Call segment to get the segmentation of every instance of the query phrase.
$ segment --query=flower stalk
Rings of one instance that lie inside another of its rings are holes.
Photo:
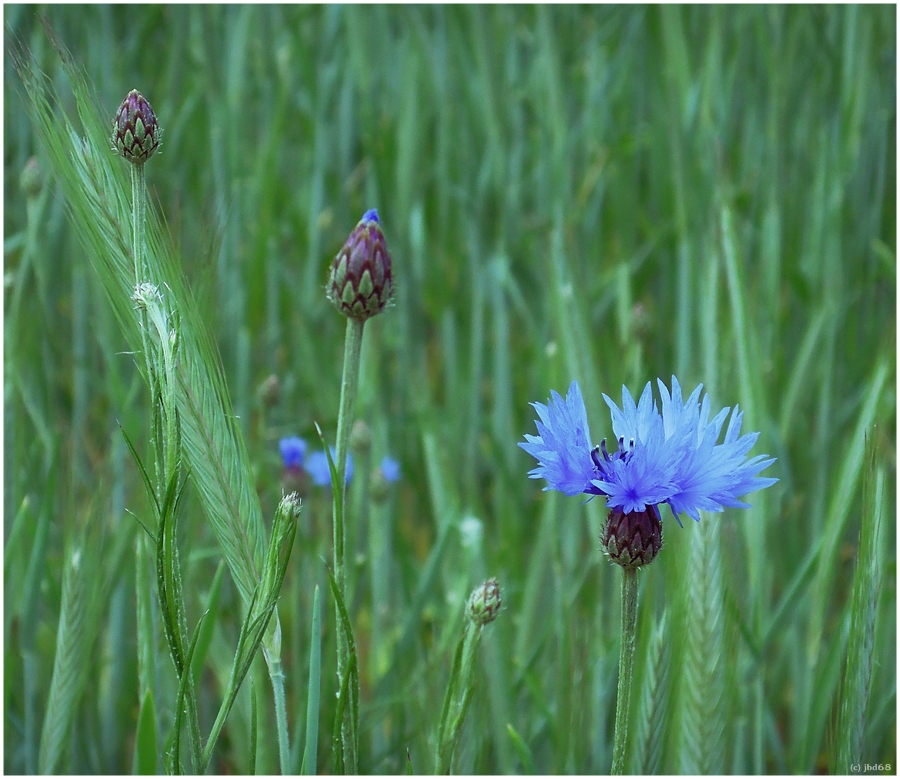
[[[611,775],[624,775],[627,750],[628,716],[633,678],[633,665],[636,629],[637,583],[637,567],[623,567],[622,594],[622,626],[614,739]]]
[[[146,214],[146,189],[144,165],[159,146],[160,131],[153,108],[139,92],[132,90],[124,99],[113,122],[112,144],[115,151],[131,163],[132,241],[135,286],[132,298],[138,311],[146,373],[151,393],[152,437],[156,478],[154,499],[158,514],[156,548],[157,589],[166,637],[179,681],[179,705],[177,709],[171,769],[181,771],[179,752],[182,706],[186,710],[192,768],[198,772],[202,761],[198,712],[191,663],[193,645],[188,648],[185,606],[176,535],[178,506],[185,482],[181,473],[181,445],[175,397],[175,363],[178,344],[177,327],[173,327],[168,305],[148,276],[143,256]]]
[[[454,750],[468,711],[475,688],[475,665],[483,628],[497,617],[501,604],[500,589],[496,579],[490,579],[472,592],[466,606],[466,619],[463,633],[457,646],[445,696],[436,740],[435,763],[435,775],[446,775],[451,773]]]
[[[364,320],[348,318],[345,336],[344,360],[338,421],[336,466],[337,478],[333,484],[333,490],[340,491],[341,499],[333,501],[333,531],[334,535],[333,560],[336,585],[342,599],[346,605],[345,541],[346,535],[344,506],[346,494],[346,461],[358,387]],[[345,773],[357,774],[358,743],[358,734],[352,732],[352,721],[351,710],[358,705],[358,686],[350,683],[347,687],[350,700],[344,709],[345,717],[341,725],[341,741]],[[345,677],[348,673],[350,638],[346,632],[339,608],[336,606],[337,626],[338,661],[337,670],[339,687],[343,690]]]
[[[333,261],[326,289],[328,298],[338,311],[348,318],[346,332],[337,435],[335,476],[332,480],[333,502],[333,545],[337,632],[337,671],[340,696],[346,689],[346,697],[339,704],[341,754],[338,763],[343,772],[354,774],[358,772],[358,731],[359,677],[350,664],[355,657],[352,630],[347,613],[345,550],[346,533],[344,508],[346,492],[347,459],[358,385],[364,325],[368,319],[382,312],[391,302],[393,287],[390,256],[387,250],[377,211],[373,209],[364,214]]]
[[[609,515],[600,541],[606,556],[623,569],[622,600],[622,628],[612,768],[612,774],[624,774],[627,749],[628,716],[633,677],[638,568],[653,562],[663,545],[660,504],[667,503],[679,524],[682,512],[699,522],[701,511],[722,511],[727,507],[745,508],[742,495],[774,485],[778,479],[756,475],[776,461],[765,454],[746,459],[760,433],[740,434],[744,414],[736,406],[720,444],[720,435],[731,408],[723,408],[711,419],[712,404],[707,394],[701,399],[702,384],[684,401],[680,385],[673,375],[670,389],[658,379],[661,410],[657,408],[649,381],[636,403],[626,386],[622,388],[622,408],[604,394],[603,398],[610,410],[615,443],[609,449],[605,438],[596,447],[592,442],[584,401],[578,383],[573,380],[565,398],[553,391],[548,404],[535,403],[537,435],[526,435],[521,447],[539,462],[528,474],[547,481],[547,487],[569,495],[605,496]]]

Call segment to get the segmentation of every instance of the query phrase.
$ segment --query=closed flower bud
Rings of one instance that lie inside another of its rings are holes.
[[[393,290],[390,256],[387,251],[385,240],[376,209],[365,213],[333,261],[327,286],[327,297],[338,310],[347,317],[363,321],[383,311],[390,302]]]
[[[27,198],[32,199],[36,198],[40,194],[42,187],[43,177],[40,165],[36,157],[30,157],[20,173],[20,187]]]
[[[257,398],[262,406],[270,408],[277,404],[280,398],[281,390],[281,383],[279,377],[275,374],[271,374],[258,385],[256,392]]]
[[[467,616],[475,625],[483,626],[495,620],[498,614],[501,606],[501,600],[499,584],[495,578],[491,578],[472,592],[467,604]]]
[[[112,141],[114,150],[136,166],[144,163],[159,149],[161,133],[154,111],[146,99],[136,90],[132,90],[125,98],[119,108],[113,123]]]
[[[653,505],[647,505],[645,511],[634,511],[627,514],[618,509],[614,509],[610,512],[601,537],[601,543],[606,554],[611,560],[627,569],[633,569],[651,563],[662,547],[662,526],[657,508]]]
[[[352,453],[359,457],[364,457],[368,455],[371,449],[372,437],[371,431],[367,423],[362,420],[356,420],[351,430],[349,442],[349,448]]]

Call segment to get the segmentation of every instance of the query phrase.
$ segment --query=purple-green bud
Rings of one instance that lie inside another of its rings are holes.
[[[633,569],[649,564],[655,558],[662,547],[662,527],[657,507],[648,504],[645,511],[625,514],[618,509],[611,510],[601,536],[601,544],[609,559],[627,569]]]
[[[112,141],[114,150],[130,162],[137,165],[145,163],[159,148],[161,135],[156,116],[148,101],[136,90],[131,90],[120,105],[113,123]]]
[[[467,616],[475,625],[483,626],[495,620],[498,614],[501,606],[501,598],[499,584],[495,578],[491,578],[472,592],[467,604]]]
[[[327,286],[327,297],[338,310],[347,317],[363,321],[382,312],[391,301],[393,290],[391,261],[376,209],[365,213],[333,261]]]

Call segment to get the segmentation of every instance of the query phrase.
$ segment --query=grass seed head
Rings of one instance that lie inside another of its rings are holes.
[[[131,90],[125,97],[116,114],[113,124],[112,142],[114,150],[130,162],[137,165],[145,163],[156,151],[160,145],[161,132],[154,112],[148,101],[136,90]]]

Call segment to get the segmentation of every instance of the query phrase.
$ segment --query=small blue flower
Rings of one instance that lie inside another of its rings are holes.
[[[380,220],[376,209],[370,209],[365,212],[360,221],[365,222],[373,221],[376,223],[380,224]]]
[[[400,466],[398,461],[386,455],[382,460],[380,467],[381,472],[387,482],[392,483],[398,481],[400,477]]]
[[[621,409],[605,395],[617,444],[615,451],[608,451],[605,438],[597,448],[591,444],[584,403],[577,382],[573,382],[564,400],[554,391],[548,406],[536,402],[538,436],[526,435],[527,443],[518,444],[538,461],[538,467],[529,472],[531,478],[545,478],[548,487],[568,494],[606,495],[607,506],[626,515],[645,511],[666,502],[679,522],[678,514],[685,513],[699,521],[701,510],[719,512],[725,507],[748,507],[738,497],[774,484],[779,480],[755,475],[775,461],[766,455],[745,459],[760,434],[756,433],[740,435],[743,414],[735,407],[722,443],[717,443],[730,408],[724,408],[710,421],[710,400],[706,394],[700,402],[701,384],[684,402],[677,378],[672,377],[672,393],[658,380],[662,411],[658,410],[648,382],[637,404],[624,386]]]
[[[295,436],[280,439],[279,446],[285,468],[302,468],[307,445],[303,439]]]
[[[316,451],[310,455],[306,464],[306,469],[316,486],[331,486],[331,475],[329,467],[328,460],[324,451]],[[352,455],[348,452],[347,457],[345,477],[345,484],[349,483],[353,473],[353,460]],[[336,451],[334,447],[329,447],[333,461],[336,457]]]

